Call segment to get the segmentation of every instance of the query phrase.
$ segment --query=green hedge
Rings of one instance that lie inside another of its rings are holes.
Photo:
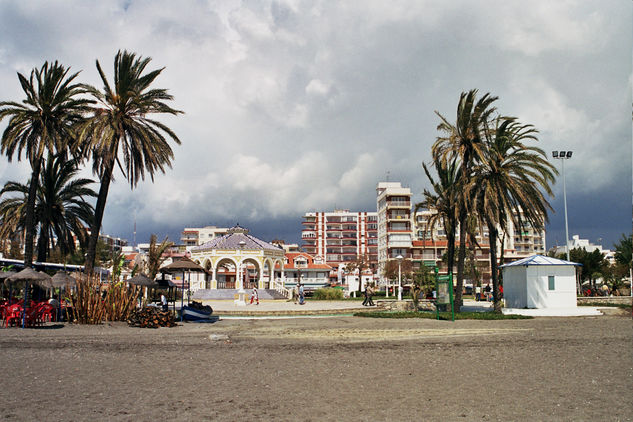
[[[344,298],[343,291],[344,290],[332,288],[322,288],[315,290],[313,294],[312,299],[321,300],[341,300]]]

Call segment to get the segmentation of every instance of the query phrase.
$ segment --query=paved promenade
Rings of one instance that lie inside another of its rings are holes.
[[[233,300],[206,300],[202,301],[204,305],[210,305],[213,309],[215,315],[238,315],[249,316],[282,315],[303,315],[350,314],[360,311],[375,310],[377,307],[368,307],[362,306],[362,301],[321,301],[307,299],[304,305],[295,304],[293,301],[281,300],[261,300],[259,306],[254,303],[243,306],[236,305]]]
[[[332,301],[312,300],[308,298],[303,306],[292,301],[282,300],[261,300],[259,305],[249,303],[245,306],[239,306],[232,300],[202,300],[203,304],[212,306],[215,315],[222,316],[251,316],[255,317],[272,316],[331,315],[352,314],[356,312],[365,312],[382,309],[375,306],[371,307],[362,306],[362,300],[354,301]],[[534,316],[596,316],[605,313],[603,307],[602,312],[596,307],[580,306],[576,308],[560,309],[504,309],[505,314],[520,314]],[[492,302],[465,300],[462,308],[463,312],[487,312],[492,311]]]
[[[334,301],[312,300],[308,298],[304,305],[295,304],[293,301],[281,300],[261,300],[259,305],[253,304],[248,304],[245,306],[236,305],[233,300],[202,300],[203,304],[210,305],[213,309],[215,315],[239,315],[243,316],[290,315],[330,315],[351,314],[357,312],[380,310],[377,306],[370,307],[362,306],[362,300],[354,301],[350,300],[344,301]],[[475,312],[483,312],[492,310],[492,304],[488,302],[478,302],[466,300],[464,306],[464,311]]]

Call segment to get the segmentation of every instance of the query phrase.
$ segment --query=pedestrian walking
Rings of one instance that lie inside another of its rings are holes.
[[[161,299],[162,310],[164,311],[168,311],[168,305],[166,296],[163,294],[161,294],[160,301]]]
[[[369,284],[367,284],[363,293],[364,295],[364,300],[362,304],[364,306],[368,306],[369,304],[369,296],[368,292],[369,288]]]
[[[299,303],[300,305],[304,305],[305,303],[305,298],[304,287],[303,285],[299,283]]]
[[[365,289],[365,293],[367,296],[367,306],[374,306],[374,301],[370,299],[374,296],[374,285],[371,283],[369,283]]]
[[[256,301],[256,305],[260,305],[259,304],[258,292],[256,286],[254,286],[252,290],[252,296],[251,294],[250,304],[252,305],[254,300]]]

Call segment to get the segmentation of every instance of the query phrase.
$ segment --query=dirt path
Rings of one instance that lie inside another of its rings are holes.
[[[388,320],[344,317],[320,319],[251,320],[224,320],[214,324],[190,324],[170,329],[139,329],[117,324],[94,327],[74,326],[33,330],[0,329],[0,359],[3,369],[3,388],[0,394],[0,420],[66,420],[104,420],[141,421],[181,419],[210,420],[302,420],[306,421],[375,420],[631,420],[633,410],[630,399],[633,388],[633,341],[631,319],[615,317],[579,318],[547,318],[528,320],[481,321]]]

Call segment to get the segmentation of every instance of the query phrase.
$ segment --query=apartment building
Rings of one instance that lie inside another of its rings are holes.
[[[202,228],[185,228],[181,233],[181,243],[187,247],[196,246],[201,245],[209,241],[227,234],[228,232],[228,228],[219,228],[215,226],[206,226]]]
[[[431,226],[431,220],[438,211],[431,209],[420,209],[414,217],[414,226],[415,240],[413,244],[412,256],[415,269],[424,264],[431,265],[434,261],[442,273],[448,273],[448,268],[440,261],[447,250],[447,238],[441,221]],[[532,227],[528,222],[524,221],[520,227],[515,226],[514,222],[510,220],[507,225],[507,230],[503,247],[503,254],[504,262],[509,262],[536,254],[544,254],[546,250],[545,245],[545,230],[538,230]],[[490,255],[490,247],[489,234],[487,228],[483,227],[476,230],[475,237],[477,244],[472,244],[466,239],[472,258],[480,269],[484,280],[490,277],[489,263]],[[456,256],[461,241],[458,227],[456,233]],[[501,257],[501,243],[497,240],[497,253],[499,260]],[[453,268],[453,273],[456,274],[456,268]]]
[[[316,257],[320,257],[335,270],[343,267],[345,263],[356,260],[360,256],[366,256],[374,274],[377,268],[377,214],[373,212],[353,212],[349,210],[335,210],[331,212],[309,212],[303,215],[302,247],[307,253]]]
[[[377,233],[378,273],[382,276],[387,261],[401,256],[406,259],[411,259],[411,252],[413,237],[411,211],[411,192],[410,188],[403,187],[400,182],[380,182],[377,186],[377,217],[378,228]]]

